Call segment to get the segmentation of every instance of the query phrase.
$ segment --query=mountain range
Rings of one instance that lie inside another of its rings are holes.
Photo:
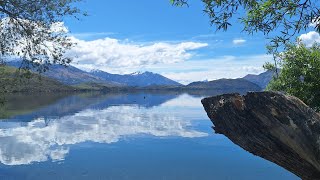
[[[124,85],[131,86],[143,87],[150,86],[160,86],[158,85],[167,86],[181,86],[181,84],[177,82],[167,78],[159,74],[154,73],[146,71],[147,72],[137,72],[130,74],[121,75],[108,73],[100,70],[94,70],[89,73],[93,75],[93,76],[98,77],[106,81],[112,82],[116,82]]]
[[[64,84],[69,85],[97,84],[103,85],[107,87],[121,87],[125,86],[134,87],[159,86],[180,86],[181,84],[177,82],[167,78],[159,74],[154,73],[150,72],[137,72],[135,73],[122,75],[118,74],[113,74],[109,73],[99,70],[94,70],[90,72],[87,72],[70,65],[70,66],[66,67],[59,65],[51,65],[48,71],[44,72],[42,75],[46,77],[54,79]],[[18,68],[20,67],[21,62],[17,61],[8,62],[8,65]]]
[[[243,78],[233,79],[222,79],[211,81],[194,82],[185,86],[175,81],[156,73],[148,72],[137,72],[129,74],[119,75],[121,74],[113,74],[99,70],[93,70],[89,72],[84,71],[73,66],[66,67],[58,65],[51,65],[49,70],[42,74],[47,78],[55,80],[65,85],[85,89],[92,89],[96,90],[115,87],[118,88],[141,88],[148,89],[146,88],[157,89],[196,89],[200,90],[207,89],[216,90],[243,91],[259,91],[265,89],[267,85],[272,78],[273,72],[269,71],[256,75],[249,74]],[[17,68],[20,67],[21,62],[17,61],[8,62],[8,66],[12,66]]]
[[[249,74],[242,78],[248,81],[252,82],[260,86],[261,88],[266,89],[267,86],[273,77],[274,76],[274,72],[270,70],[267,71],[258,75]]]

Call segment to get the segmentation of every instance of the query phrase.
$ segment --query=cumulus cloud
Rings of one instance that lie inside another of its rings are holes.
[[[26,124],[18,124],[15,126],[11,125],[0,129],[0,162],[6,165],[16,165],[29,164],[35,162],[42,162],[50,160],[55,161],[64,160],[65,156],[69,153],[69,146],[88,141],[100,143],[114,143],[127,136],[139,134],[145,134],[162,137],[171,136],[187,137],[188,138],[208,136],[206,133],[194,130],[190,128],[191,124],[191,120],[186,119],[173,113],[162,112],[157,109],[148,109],[135,106],[113,106],[106,109],[99,110],[93,109],[89,109],[81,111],[73,115],[67,116],[60,118],[48,120],[42,118],[36,119]]]
[[[240,45],[245,43],[246,41],[247,40],[240,38],[236,38],[238,39],[235,39],[232,41],[234,45]]]
[[[115,67],[127,67],[125,68],[135,67],[153,64],[167,64],[179,62],[189,59],[193,56],[192,50],[194,50],[208,46],[208,44],[204,43],[191,42],[171,43],[167,43],[161,42],[149,44],[144,44],[134,43],[126,41],[121,41],[117,39],[107,38],[88,41],[81,40],[73,37],[73,41],[78,44],[67,54],[70,55],[75,55],[75,61],[77,66],[88,69],[93,69],[100,68],[104,66]]]
[[[306,46],[310,47],[315,43],[320,43],[320,37],[319,33],[315,31],[312,31],[305,34],[302,34],[299,38],[305,45],[306,43]]]
[[[212,80],[222,78],[237,78],[245,76],[247,74],[255,74],[263,72],[265,70],[261,66],[267,61],[272,60],[271,56],[263,55],[241,56],[226,56],[203,60],[197,60],[195,55],[192,50],[196,50],[208,46],[206,43],[189,42],[175,43],[162,42],[143,44],[135,43],[109,38],[87,41],[81,40],[74,38],[74,41],[79,44],[69,53],[76,55],[76,67],[86,70],[97,69],[112,73],[126,74],[138,71],[149,71],[161,74],[169,78],[184,84],[187,84],[194,81],[205,80]],[[238,44],[246,42],[244,39],[238,39],[234,42]]]

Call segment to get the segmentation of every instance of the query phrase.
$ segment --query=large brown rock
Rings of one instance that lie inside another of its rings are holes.
[[[285,168],[303,179],[310,180],[320,179],[320,115],[314,111],[297,98],[274,92],[253,92],[243,96],[236,94],[227,94],[203,99],[202,103],[209,117],[214,125],[214,129],[216,133],[223,134],[236,144],[248,151],[263,158],[273,162]]]

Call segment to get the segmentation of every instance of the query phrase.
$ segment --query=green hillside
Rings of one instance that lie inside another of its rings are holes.
[[[71,87],[63,84],[52,79],[47,78],[35,73],[29,73],[26,71],[20,71],[17,69],[13,67],[4,66],[0,66],[0,90],[3,92],[51,92],[68,91],[72,91],[75,89]]]

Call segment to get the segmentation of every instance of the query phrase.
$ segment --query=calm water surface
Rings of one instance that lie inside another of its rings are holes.
[[[165,179],[224,180],[236,179],[251,180],[273,179],[290,180],[298,179],[295,175],[272,163],[249,153],[235,145],[224,136],[215,134],[211,128],[212,124],[204,111],[200,101],[202,97],[185,94],[163,93],[155,94],[145,93],[123,94],[96,94],[89,93],[72,95],[61,94],[49,95],[14,95],[7,96],[7,101],[0,111],[0,180],[52,180],[113,179],[118,180],[127,179],[150,180]]]

